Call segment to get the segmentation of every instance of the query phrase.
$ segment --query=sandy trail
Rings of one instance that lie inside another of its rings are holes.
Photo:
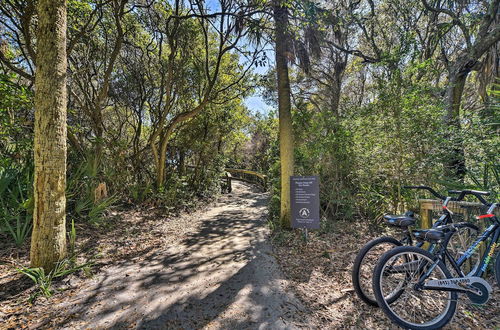
[[[287,285],[273,256],[267,239],[266,210],[268,196],[258,192],[251,187],[240,183],[234,183],[233,193],[220,199],[215,207],[196,215],[185,229],[184,237],[175,245],[158,247],[154,252],[143,258],[108,267],[98,276],[90,281],[82,291],[78,293],[69,301],[53,308],[61,309],[56,327],[71,329],[103,328],[170,329],[289,329],[301,327],[300,320],[304,314],[304,306],[286,289]]]

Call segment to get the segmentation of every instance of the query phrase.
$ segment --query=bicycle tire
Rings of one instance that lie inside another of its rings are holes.
[[[369,305],[374,306],[378,306],[377,302],[373,293],[373,289],[371,292],[366,292],[361,283],[360,277],[361,271],[360,271],[364,261],[367,254],[376,247],[383,244],[387,244],[394,245],[394,247],[400,246],[404,245],[401,242],[394,238],[389,236],[384,236],[372,240],[365,244],[358,253],[354,262],[351,275],[352,275],[352,281],[354,289],[359,298]],[[371,281],[369,281],[367,285],[371,286]],[[373,272],[373,268],[369,273],[371,275]]]
[[[429,260],[434,260],[435,256],[426,250],[412,246],[400,246],[402,247],[397,247],[385,253],[380,259],[374,271],[373,280],[373,288],[378,304],[392,322],[406,329],[422,330],[437,329],[444,327],[453,317],[456,311],[457,305],[457,300],[458,296],[456,292],[449,292],[450,298],[445,300],[448,302],[446,308],[436,321],[432,323],[428,322],[421,325],[408,322],[397,315],[389,305],[391,305],[384,298],[384,293],[382,292],[381,283],[382,274],[385,269],[385,264],[393,260],[392,258],[406,253],[409,255],[420,255]],[[437,269],[441,271],[445,278],[452,278],[451,274],[442,261],[440,261],[435,269]],[[408,301],[411,305],[407,308],[410,310],[411,306],[415,306],[415,301]],[[413,287],[409,288],[405,290],[413,290]],[[409,260],[414,260],[414,258],[409,258]]]

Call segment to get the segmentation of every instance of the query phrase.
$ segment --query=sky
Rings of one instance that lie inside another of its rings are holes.
[[[260,113],[266,115],[273,109],[270,105],[266,104],[264,100],[260,94],[259,88],[256,88],[253,94],[245,98],[244,103],[249,110],[253,113]],[[253,73],[264,75],[269,71],[270,67],[274,65],[272,59],[274,54],[269,54],[273,51],[267,50],[266,53],[269,61],[266,65],[257,67],[253,69]]]
[[[256,113],[267,114],[271,111],[272,108],[264,102],[261,96],[257,94],[247,97],[244,101],[244,102],[247,107],[252,113]]]

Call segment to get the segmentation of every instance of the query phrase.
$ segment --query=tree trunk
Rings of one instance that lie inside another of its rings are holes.
[[[290,176],[292,176],[294,171],[294,155],[293,132],[291,112],[290,87],[287,58],[286,56],[287,50],[287,40],[288,12],[286,7],[282,6],[281,1],[276,1],[274,8],[274,17],[276,30],[275,35],[276,43],[275,48],[276,65],[278,88],[279,126],[280,157],[281,167],[281,197],[280,218],[282,226],[286,228],[290,227],[291,223],[290,181]]]
[[[329,102],[330,107],[330,111],[335,117],[338,120],[340,116],[339,109],[340,98],[341,86],[341,82],[336,79],[334,80],[330,86],[331,90],[329,91],[330,95]]]
[[[166,161],[166,152],[161,152],[159,156],[159,162],[157,168],[157,188],[160,189],[164,184],[165,179]],[[163,150],[163,147],[159,149]]]
[[[67,100],[66,79],[67,64],[66,51],[66,0],[39,0],[37,4],[38,20],[36,63],[35,90],[34,160],[35,164],[34,191],[34,222],[30,255],[32,267],[42,267],[47,273],[54,268],[56,262],[64,258],[66,251],[65,216],[66,200],[65,194],[66,182],[66,155],[67,149],[66,104]]]
[[[494,0],[489,3],[488,11],[482,16],[476,36],[472,45],[468,45],[467,49],[458,55],[456,60],[449,64],[449,71],[448,84],[446,94],[446,112],[445,122],[456,137],[452,143],[452,153],[445,163],[446,174],[459,180],[463,180],[466,173],[465,155],[463,141],[461,134],[460,119],[460,109],[461,99],[468,74],[478,66],[480,58],[492,47],[500,40],[500,26],[494,22],[498,16],[498,10],[500,5],[500,1]],[[438,12],[437,10],[431,7],[424,1],[424,6],[431,11]],[[469,38],[469,43],[473,42]]]
[[[334,66],[334,70],[332,74],[332,78],[329,82],[331,89],[329,92],[330,105],[330,109],[333,115],[338,119],[340,116],[339,108],[341,91],[342,89],[342,80],[347,63],[348,62],[338,58],[341,56],[338,56],[337,61]]]
[[[184,176],[185,172],[185,151],[184,149],[180,149],[179,152],[179,161],[178,168],[179,176]]]
[[[465,156],[463,143],[463,139],[461,135],[460,112],[461,99],[466,81],[467,76],[470,70],[465,70],[461,69],[451,70],[446,93],[446,112],[445,123],[452,132],[450,132],[451,152],[445,164],[445,172],[446,176],[460,180],[464,179],[466,172]]]

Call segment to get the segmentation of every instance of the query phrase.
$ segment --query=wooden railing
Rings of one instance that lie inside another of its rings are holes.
[[[223,180],[223,191],[231,192],[232,188],[231,185],[231,181],[241,181],[257,185],[261,187],[264,191],[267,190],[267,176],[255,171],[244,169],[224,168],[225,174],[221,179]],[[195,169],[199,167],[192,165],[185,165],[186,168]]]
[[[487,210],[487,207],[480,203],[477,203],[461,201],[462,202],[449,202],[448,207],[453,213],[462,215],[464,217],[464,221],[470,221],[474,222],[474,216],[479,215],[483,213]],[[422,228],[431,228],[433,223],[433,213],[440,213],[442,209],[442,201],[438,200],[428,199],[419,199],[420,208],[420,212],[421,224],[420,224]],[[500,214],[500,210],[495,210],[498,216]]]
[[[231,185],[231,181],[234,180],[241,181],[258,185],[265,190],[267,189],[267,176],[257,172],[249,170],[244,169],[240,169],[226,168],[225,171],[229,174],[225,177],[228,181],[229,192]]]

